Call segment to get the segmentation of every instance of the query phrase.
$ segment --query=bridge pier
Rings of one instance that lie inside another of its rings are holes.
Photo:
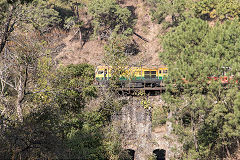
[[[119,122],[120,126],[120,131],[122,139],[123,147],[126,149],[134,150],[134,160],[148,160],[153,154],[157,155],[157,160],[169,160],[172,154],[170,149],[172,144],[173,143],[164,138],[170,136],[171,132],[171,125],[169,121],[165,126],[162,126],[162,129],[157,131],[152,132],[152,110],[150,106],[147,110],[142,106],[138,97],[131,97],[130,103],[122,108],[121,112],[115,120]]]

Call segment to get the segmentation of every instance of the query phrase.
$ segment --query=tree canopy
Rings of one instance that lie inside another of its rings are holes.
[[[183,146],[179,148],[181,155],[174,159],[216,159],[233,158],[240,146],[240,95],[239,91],[240,73],[239,65],[240,61],[240,28],[239,24],[240,6],[239,0],[153,0],[141,1],[148,13],[143,12],[145,17],[139,17],[142,10],[137,8],[141,5],[133,1],[107,0],[0,0],[0,159],[106,159],[120,159],[123,149],[121,145],[121,138],[113,126],[111,117],[119,112],[128,101],[116,94],[120,76],[129,64],[129,58],[139,50],[137,43],[143,46],[147,42],[136,42],[134,35],[143,40],[145,39],[135,32],[146,30],[150,25],[152,33],[157,25],[161,30],[158,35],[160,39],[159,44],[162,48],[158,58],[168,67],[168,77],[163,78],[166,85],[166,92],[161,95],[164,100],[164,106],[158,112],[154,112],[154,125],[165,125],[166,121],[172,122],[174,132]],[[59,44],[63,42],[64,34],[70,37],[69,43],[79,41],[79,51],[87,41],[96,40],[102,44],[104,50],[102,55],[103,63],[112,67],[112,74],[109,87],[101,90],[94,83],[95,66],[86,63],[78,64],[63,65],[55,60]],[[139,94],[143,99],[145,109],[150,106],[145,94]],[[229,84],[222,84],[221,79],[227,77]],[[152,22],[148,22],[148,16],[152,17]],[[52,36],[55,30],[60,32]],[[146,22],[139,21],[146,18]],[[147,28],[140,28],[141,25]],[[147,57],[149,53],[145,53]]]
[[[89,11],[93,18],[93,22],[94,28],[95,33],[103,38],[107,38],[107,37],[111,36],[112,33],[116,33],[121,34],[128,35],[133,33],[134,19],[132,15],[131,11],[126,8],[122,8],[119,4],[117,4],[116,0],[94,0],[92,1],[91,1],[88,7]]]
[[[180,125],[176,125],[175,132],[181,136],[185,151],[189,152],[188,157],[195,159],[199,158],[202,159],[223,158],[226,154],[230,154],[231,148],[235,145],[239,138],[239,132],[237,128],[239,128],[239,107],[237,103],[238,91],[238,86],[235,82],[239,80],[239,67],[237,67],[239,63],[239,36],[239,21],[226,21],[222,24],[217,24],[213,28],[209,27],[208,23],[200,19],[192,18],[183,22],[177,27],[173,29],[162,38],[162,43],[165,50],[159,54],[164,63],[168,65],[170,71],[168,79],[168,88],[169,94],[165,95],[166,101],[169,102],[169,108],[174,114],[175,121],[181,121]],[[227,76],[235,77],[227,86],[223,86],[221,81],[211,81],[208,77],[217,76],[221,76],[224,71]],[[193,138],[189,142],[189,136]],[[190,122],[185,121],[188,119]]]

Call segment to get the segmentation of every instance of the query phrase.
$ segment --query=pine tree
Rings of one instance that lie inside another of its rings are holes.
[[[164,22],[165,26],[165,27],[176,26],[181,22],[185,20],[187,14],[186,13],[187,4],[191,2],[190,1],[184,0],[149,0],[149,4],[151,5],[151,10],[152,18],[153,20],[158,22],[159,23]],[[168,17],[170,17],[170,21],[166,21],[167,16]]]
[[[119,7],[121,6],[117,4],[116,0],[94,0],[92,1],[91,1],[88,7],[89,11],[93,18],[92,22],[94,27],[95,36],[96,35],[100,36],[101,39],[105,39],[111,36],[111,34],[117,33],[118,34],[131,35],[133,32],[134,21],[134,17],[132,15],[131,11],[126,8]]]
[[[238,112],[239,108],[235,106],[235,101],[238,88],[235,82],[239,79],[239,67],[236,66],[239,64],[239,39],[238,35],[240,29],[237,21],[227,21],[223,24],[218,24],[214,27],[210,28],[207,23],[199,19],[195,19],[191,18],[182,23],[164,36],[162,40],[164,51],[160,54],[160,58],[168,65],[170,73],[168,79],[168,92],[165,96],[167,102],[170,110],[174,113],[175,120],[178,122],[175,126],[175,132],[179,134],[181,138],[188,157],[193,159],[220,158],[224,157],[225,155],[230,156],[231,150],[239,136],[234,130],[240,126],[236,122],[234,114]],[[230,81],[225,87],[220,80],[213,81],[208,78],[214,76],[220,79],[224,72],[228,76],[234,76],[234,80]],[[193,138],[189,142],[189,137]]]

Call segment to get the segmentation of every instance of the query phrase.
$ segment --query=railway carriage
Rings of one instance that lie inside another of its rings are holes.
[[[143,66],[139,67],[127,67],[122,70],[124,70],[119,77],[119,86],[123,88],[125,87],[132,88],[145,88],[149,87],[151,88],[162,87],[163,83],[163,80],[167,75],[168,70],[166,66],[160,66],[148,67]],[[98,66],[96,69],[95,78],[96,76],[96,81],[100,84],[107,83],[110,78],[111,80],[112,67],[110,66]]]

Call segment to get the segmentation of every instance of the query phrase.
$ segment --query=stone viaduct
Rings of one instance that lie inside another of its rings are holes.
[[[123,107],[120,114],[114,117],[114,122],[118,123],[120,127],[120,131],[121,137],[123,137],[122,141],[124,149],[128,150],[129,154],[131,154],[133,160],[148,160],[154,153],[158,160],[169,160],[173,154],[171,150],[172,147],[177,147],[177,143],[174,139],[173,135],[171,135],[171,123],[167,122],[165,126],[162,127],[156,131],[152,131],[152,108],[145,109],[141,104],[139,99],[133,97],[129,97],[129,103]],[[159,100],[161,99],[156,99]]]

